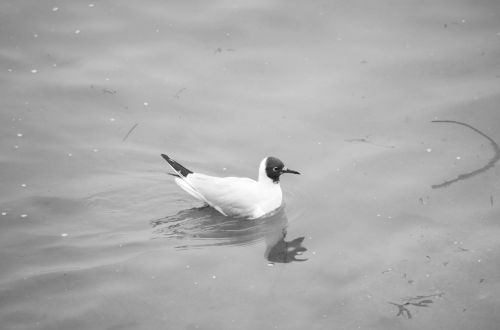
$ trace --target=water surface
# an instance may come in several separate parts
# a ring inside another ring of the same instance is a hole
[[[0,2],[0,321],[2,329],[428,329],[496,329],[499,321],[500,206],[496,141],[500,143],[500,3],[496,1],[330,1],[122,1],[115,3],[100,1],[53,2],[28,0]],[[247,221],[225,218],[196,202],[175,185],[159,153],[171,155],[187,167],[208,174],[256,177],[260,159],[274,154],[303,175],[282,177],[285,206],[270,218]]]

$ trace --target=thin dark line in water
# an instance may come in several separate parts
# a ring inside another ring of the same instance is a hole
[[[353,138],[351,139],[344,139],[345,142],[354,142],[365,143],[373,145],[378,147],[391,149],[396,147],[392,145],[384,145],[375,143],[365,138]]]
[[[122,141],[122,142],[126,140],[129,136],[135,129],[138,125],[138,123],[135,123],[127,133],[124,137]]]
[[[491,138],[487,135],[481,131],[470,125],[462,122],[450,120],[433,120],[432,123],[450,123],[464,126],[472,130],[487,139],[490,143],[493,148],[494,152],[493,156],[486,165],[471,172],[464,173],[459,175],[454,179],[445,181],[441,184],[437,184],[430,186],[435,189],[446,187],[456,182],[467,179],[474,176],[486,171],[494,166],[497,161],[500,160],[500,148],[496,142]]]
[[[179,99],[181,95],[181,93],[183,93],[187,88],[184,87],[184,88],[179,89],[174,95],[175,98]]]

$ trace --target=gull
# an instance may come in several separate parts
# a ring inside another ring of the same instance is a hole
[[[204,202],[215,209],[223,215],[233,217],[240,217],[252,219],[258,218],[268,214],[278,208],[282,205],[282,191],[280,185],[280,176],[285,173],[301,174],[298,172],[287,168],[282,161],[275,157],[266,157],[260,163],[258,177],[257,181],[249,178],[235,177],[216,177],[194,172],[186,168],[165,154],[160,154],[176,173],[168,173],[175,176],[175,182],[184,190],[192,196],[199,200]]]

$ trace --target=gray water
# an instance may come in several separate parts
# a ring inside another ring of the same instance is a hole
[[[500,200],[498,163],[500,136],[500,1],[487,1],[70,1],[2,0],[0,6],[0,328],[4,329],[498,329],[500,305]],[[257,166],[263,157],[274,154],[303,175],[282,177],[285,205],[272,217],[250,221],[226,218],[197,202],[176,186],[160,153],[168,154],[192,170],[212,175],[257,177]]]

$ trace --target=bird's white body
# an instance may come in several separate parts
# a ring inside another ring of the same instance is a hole
[[[216,177],[198,173],[192,173],[184,177],[177,177],[175,180],[178,185],[192,196],[208,204],[224,215],[251,218],[257,218],[267,214],[281,206],[282,202],[282,191],[279,182],[274,182],[266,175],[264,158],[259,167],[259,174],[258,181],[249,178],[231,177]]]

